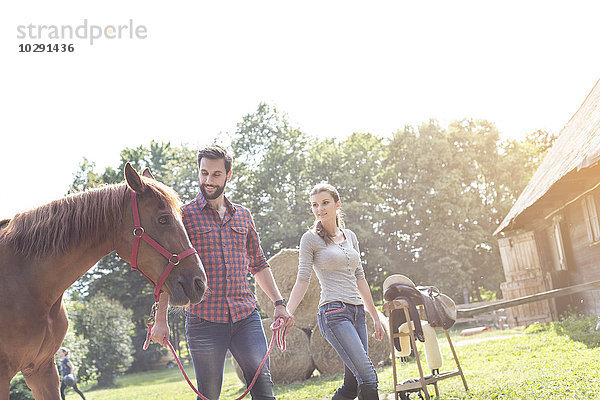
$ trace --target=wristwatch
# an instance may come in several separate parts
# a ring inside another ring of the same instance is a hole
[[[280,306],[280,305],[287,306],[287,302],[285,298],[282,298],[282,299],[275,301],[274,304],[275,307]]]

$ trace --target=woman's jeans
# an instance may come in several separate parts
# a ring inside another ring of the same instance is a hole
[[[221,323],[213,323],[200,318],[190,313],[186,313],[186,332],[197,381],[198,391],[211,400],[218,400],[221,391],[226,353],[229,349],[242,370],[247,383],[251,382],[267,351],[266,339],[260,317],[256,309],[248,317],[237,322]],[[273,387],[269,367],[269,360],[264,366],[251,392],[252,400],[274,400]]]
[[[378,380],[376,372],[368,354],[368,340],[364,307],[336,301],[325,304],[319,308],[318,319],[318,325],[323,336],[334,348],[344,363],[344,380],[342,386],[338,389],[338,393],[347,398],[356,398],[359,385],[377,390]]]

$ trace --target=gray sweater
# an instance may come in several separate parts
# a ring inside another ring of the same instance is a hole
[[[321,285],[321,292],[319,306],[335,301],[340,301],[356,305],[364,304],[357,289],[357,280],[365,278],[364,271],[361,263],[357,236],[350,229],[342,229],[346,239],[340,244],[332,243],[328,244],[312,230],[307,231],[301,238],[297,279],[309,282],[313,268]]]

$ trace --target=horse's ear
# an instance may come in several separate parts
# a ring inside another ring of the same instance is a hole
[[[156,179],[152,174],[149,168],[147,167],[143,170],[142,175],[142,176],[156,180]]]
[[[142,193],[145,189],[145,185],[142,181],[140,176],[131,165],[129,162],[127,162],[124,169],[125,177],[127,184],[134,192],[138,193]]]

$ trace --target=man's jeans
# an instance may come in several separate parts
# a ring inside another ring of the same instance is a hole
[[[200,318],[190,313],[186,313],[186,332],[197,379],[198,391],[211,400],[218,400],[221,391],[226,353],[229,349],[241,368],[247,383],[251,382],[267,351],[266,339],[258,311],[254,310],[248,317],[237,322],[221,323],[213,323]],[[274,400],[273,387],[269,367],[269,360],[264,366],[251,392],[252,400]]]
[[[341,395],[348,398],[356,398],[358,389],[357,384],[377,390],[378,380],[376,372],[368,355],[368,339],[366,325],[365,311],[362,305],[358,306],[336,301],[325,304],[319,308],[318,319],[318,325],[323,336],[334,348],[342,360],[345,367],[343,385],[337,390]]]

